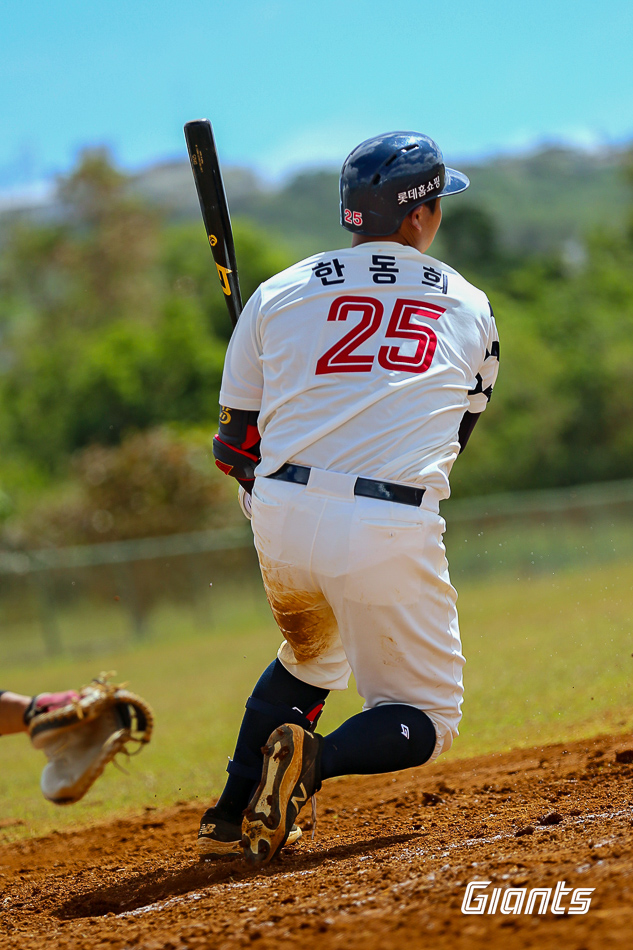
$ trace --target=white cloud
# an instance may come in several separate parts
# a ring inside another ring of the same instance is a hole
[[[0,212],[35,207],[47,204],[51,201],[55,192],[55,183],[53,179],[34,182],[29,185],[20,185],[0,190]]]
[[[272,184],[301,169],[328,167],[339,169],[348,153],[363,140],[377,134],[376,124],[359,121],[354,123],[333,122],[310,126],[280,141],[272,148],[261,153],[254,162],[256,171]],[[526,127],[517,129],[511,135],[500,140],[481,143],[475,148],[463,148],[456,142],[443,149],[449,163],[459,165],[459,161],[478,162],[499,155],[525,154],[553,145],[566,146],[581,150],[596,151],[618,144],[604,131],[586,126],[571,126],[553,131],[536,130]]]
[[[363,140],[376,134],[376,128],[360,123],[335,122],[307,127],[279,142],[271,149],[260,154],[255,162],[257,171],[269,179],[278,180],[301,168],[331,166],[339,168],[350,151]]]
[[[481,161],[500,155],[514,155],[529,154],[548,147],[557,146],[595,153],[623,144],[626,139],[614,139],[608,135],[606,131],[583,126],[570,126],[551,130],[518,129],[503,139],[479,145],[476,149],[461,148],[457,147],[452,150],[451,156],[456,155],[463,161]]]

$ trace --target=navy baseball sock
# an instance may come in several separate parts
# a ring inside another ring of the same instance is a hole
[[[421,765],[430,758],[436,743],[435,727],[429,717],[418,708],[403,704],[383,704],[365,711],[347,720],[336,730],[324,738],[321,767],[321,780],[336,776],[350,774],[374,774],[394,771]]]
[[[223,792],[215,807],[216,813],[227,821],[241,823],[243,811],[261,777],[263,758],[261,750],[275,728],[287,722],[296,723],[310,730],[315,728],[329,690],[315,687],[296,678],[277,659],[264,671],[247,702],[233,758],[228,767],[229,776]]]

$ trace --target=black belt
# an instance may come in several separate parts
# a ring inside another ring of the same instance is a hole
[[[425,493],[425,489],[359,477],[357,477],[354,486],[354,495],[368,497],[412,506],[419,507]],[[278,471],[265,477],[303,485],[308,484],[311,468],[286,462]]]

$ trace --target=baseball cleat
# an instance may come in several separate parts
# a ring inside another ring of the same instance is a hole
[[[198,851],[201,858],[218,857],[230,854],[242,854],[241,840],[242,832],[240,824],[230,822],[215,815],[215,808],[209,808],[202,817],[197,842]],[[293,824],[286,843],[291,844],[299,840],[302,835],[302,829]]]
[[[253,865],[262,866],[267,865],[289,840],[296,819],[306,801],[320,789],[320,762],[323,739],[295,724],[284,724],[272,733],[264,749],[264,760],[261,781],[244,813],[241,844],[246,860]]]

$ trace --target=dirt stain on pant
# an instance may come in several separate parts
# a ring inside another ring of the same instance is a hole
[[[269,604],[282,634],[291,647],[298,663],[312,661],[328,651],[333,641],[338,634],[338,626],[331,607],[320,592],[293,589],[283,582],[283,571],[267,563],[260,560],[261,570]]]
[[[383,665],[405,668],[407,661],[407,657],[398,647],[393,637],[382,634],[380,640],[383,657]]]

